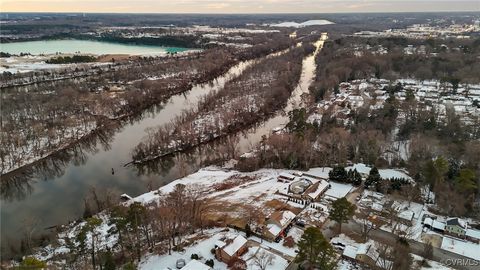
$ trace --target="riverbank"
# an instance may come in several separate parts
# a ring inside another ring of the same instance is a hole
[[[226,73],[229,68],[242,61],[258,58],[270,53],[275,54],[276,51],[284,50],[289,44],[277,44],[270,48],[263,45],[258,48],[254,48],[242,51],[234,52],[225,51],[222,57],[218,57],[218,51],[214,51],[204,52],[202,55],[196,54],[189,58],[185,56],[179,59],[175,58],[167,58],[168,65],[174,65],[169,69],[164,64],[161,68],[166,70],[161,77],[151,75],[145,79],[147,75],[141,67],[133,66],[141,73],[133,76],[123,69],[122,72],[127,72],[126,76],[123,81],[118,81],[116,68],[113,73],[101,74],[101,77],[108,81],[116,80],[115,81],[92,88],[88,81],[84,82],[85,87],[89,87],[91,95],[101,95],[105,101],[100,101],[108,103],[111,108],[105,108],[105,112],[95,112],[87,108],[88,120],[82,121],[89,121],[98,122],[100,117],[100,121],[106,120],[108,121],[119,120],[133,116],[144,110],[153,104],[160,103],[172,95],[184,92],[191,88],[195,84],[201,84],[209,82]],[[19,168],[19,165],[10,165],[4,166],[3,173]],[[84,105],[90,107],[94,110],[104,107],[103,105],[95,106],[96,102]],[[183,64],[189,64],[193,70],[189,72],[182,69]],[[62,149],[73,142],[71,141],[61,143]],[[146,64],[150,63],[153,59],[142,59]],[[212,54],[217,54],[216,59],[211,60]],[[132,87],[138,91],[125,91]],[[105,95],[105,90],[111,90],[109,94]],[[43,151],[49,154],[55,150]],[[44,157],[48,154],[42,153],[39,157]],[[142,75],[142,79],[138,79],[138,75]],[[26,165],[27,161],[20,165],[22,166]],[[77,108],[84,112],[85,109]],[[84,100],[86,97],[78,97]],[[74,116],[74,118],[78,116],[77,112]],[[73,84],[72,87],[79,87]],[[3,160],[10,160],[8,157]],[[152,72],[157,72],[154,68]],[[134,94],[139,91],[144,94],[140,93]],[[36,133],[36,137],[41,136]],[[71,104],[76,106],[79,104]],[[182,61],[186,63],[177,62]]]
[[[96,121],[97,123],[101,123],[101,125],[85,133],[79,138],[71,140],[62,144],[58,148],[43,155],[43,156],[28,160],[16,167],[12,168],[5,172],[2,172],[2,178],[8,178],[13,175],[20,172],[21,173],[22,168],[34,165],[44,159],[54,154],[69,148],[74,144],[84,139],[88,139],[89,136],[95,136],[95,133],[103,129],[109,128],[113,125],[117,125],[129,118],[137,116],[150,107],[156,104],[164,102],[174,95],[180,94],[189,90],[192,89],[193,85],[207,83],[213,80],[212,76],[215,78],[223,75],[233,66],[238,63],[232,62],[219,68],[216,73],[207,77],[198,78],[191,83],[193,84],[183,85],[172,90],[169,90],[167,94],[158,98],[146,100],[136,111],[113,118],[103,116],[95,115]]]

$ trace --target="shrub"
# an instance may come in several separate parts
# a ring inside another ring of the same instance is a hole
[[[294,247],[295,243],[295,242],[292,236],[289,236],[285,238],[284,241],[283,246],[289,247],[290,248]]]
[[[214,264],[214,260],[212,259],[210,259],[206,261],[205,264],[210,267],[213,268]]]
[[[20,267],[17,269],[42,269],[47,267],[46,263],[34,257],[27,257],[20,263]]]
[[[191,255],[191,259],[193,259],[198,260],[199,258],[198,254],[195,254],[195,253]]]
[[[247,269],[246,262],[240,258],[238,257],[232,257],[229,261],[227,265],[231,270],[243,270]]]

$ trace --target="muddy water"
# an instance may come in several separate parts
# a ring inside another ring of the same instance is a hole
[[[118,195],[124,193],[135,196],[193,172],[219,158],[216,144],[203,146],[188,153],[179,154],[139,166],[122,166],[131,160],[131,149],[140,142],[146,134],[145,130],[171,121],[184,110],[196,105],[200,97],[212,91],[222,88],[226,81],[240,74],[248,66],[254,61],[246,61],[232,68],[227,74],[208,84],[195,86],[185,94],[172,97],[166,103],[145,112],[137,119],[109,132],[94,137],[91,141],[83,142],[76,148],[66,153],[61,153],[41,163],[40,168],[33,168],[19,175],[1,181],[1,225],[1,246],[4,253],[10,244],[17,244],[24,233],[26,227],[35,227],[35,235],[50,233],[48,227],[68,222],[82,216],[84,208],[83,201],[93,187],[100,194],[110,191]],[[275,116],[254,129],[244,132],[240,139],[239,148],[240,152],[246,152],[265,135],[269,134],[273,128],[285,125],[288,120],[287,113],[291,110],[300,106],[302,94],[307,92],[315,73],[315,53],[304,59],[300,81],[287,103],[286,107]],[[324,41],[318,41],[316,53],[321,47]]]
[[[174,96],[165,103],[145,112],[138,118],[110,132],[96,136],[90,141],[48,159],[40,165],[13,176],[2,176],[0,209],[1,245],[2,251],[6,251],[9,245],[18,243],[19,238],[23,235],[25,228],[34,225],[36,235],[48,232],[45,228],[77,219],[82,216],[84,207],[84,199],[93,187],[101,194],[108,190],[120,194],[125,193],[133,195],[137,195],[147,191],[152,187],[157,187],[181,176],[180,171],[191,171],[197,169],[199,165],[194,164],[176,169],[174,164],[160,164],[162,169],[156,174],[140,174],[136,168],[122,166],[131,160],[131,149],[140,142],[146,134],[145,129],[168,123],[184,110],[196,105],[200,97],[212,91],[222,88],[226,81],[240,74],[248,66],[254,61],[245,61],[230,69],[225,75],[208,84],[194,86],[191,90],[181,95]]]
[[[271,134],[273,129],[282,128],[288,123],[288,112],[301,107],[303,103],[302,95],[308,94],[309,90],[308,89],[314,78],[316,69],[315,58],[318,52],[322,49],[324,42],[327,38],[327,34],[322,34],[322,38],[315,43],[316,49],[314,53],[303,60],[302,65],[302,71],[299,83],[292,93],[291,97],[288,99],[287,104],[284,109],[279,111],[276,115],[258,126],[246,132],[240,137],[239,148],[239,152],[247,152],[251,150],[253,145],[254,145],[260,141],[263,135]]]

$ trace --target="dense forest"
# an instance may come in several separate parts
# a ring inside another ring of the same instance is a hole
[[[305,45],[301,47],[291,49],[287,52],[267,57],[249,67],[238,77],[228,82],[223,89],[204,97],[194,110],[185,112],[172,123],[150,132],[144,141],[135,148],[133,156],[135,161],[143,161],[190,148],[194,146],[237,131],[254,124],[270,115],[284,105],[300,78],[302,60],[305,55],[313,52],[313,45]]]
[[[480,79],[480,63],[476,60],[480,55],[480,39],[466,40],[436,40],[432,39],[424,40],[410,40],[403,38],[371,38],[364,40],[352,37],[344,37],[326,42],[324,48],[317,59],[317,79],[310,89],[317,100],[322,99],[328,91],[336,88],[340,82],[376,77],[392,80],[399,78],[436,79],[457,83],[478,83]],[[415,53],[405,55],[404,50],[409,44],[415,49]],[[385,49],[387,53],[380,53],[379,48]]]

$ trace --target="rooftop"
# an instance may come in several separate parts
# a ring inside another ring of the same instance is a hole
[[[239,249],[247,243],[247,239],[240,235],[238,235],[232,242],[223,248],[224,251],[230,256],[234,255]]]
[[[181,269],[183,270],[211,270],[212,268],[208,266],[197,260],[194,259],[192,260]]]

